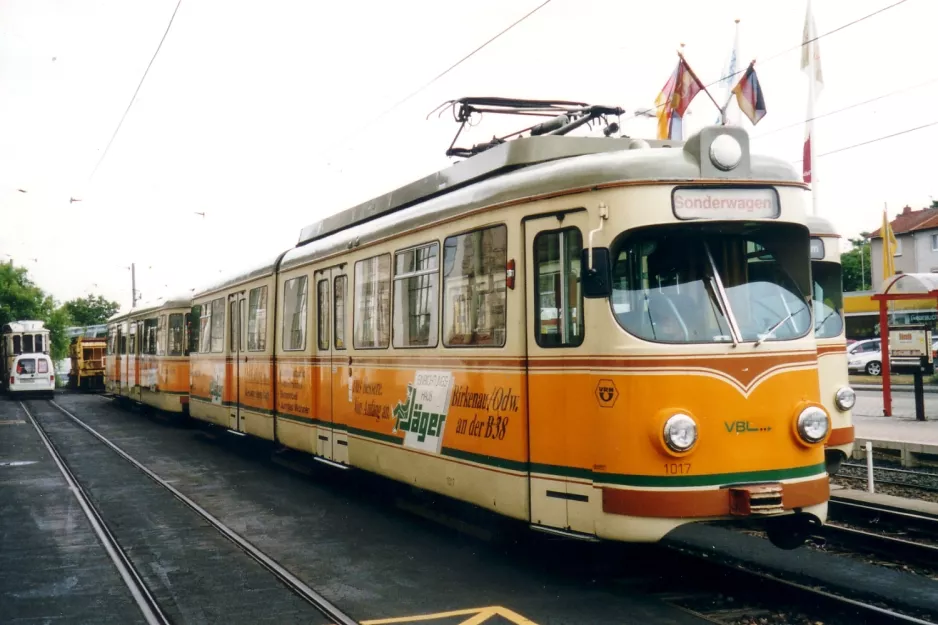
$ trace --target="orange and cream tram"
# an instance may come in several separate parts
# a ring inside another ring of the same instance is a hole
[[[750,155],[748,135],[740,128],[711,126],[682,144],[621,138],[529,136],[495,144],[445,170],[304,228],[298,245],[267,264],[203,290],[193,297],[190,416],[303,451],[336,468],[360,468],[520,519],[539,530],[585,539],[656,541],[682,523],[709,520],[763,521],[774,543],[790,548],[800,543],[810,525],[825,521],[829,488],[824,457],[832,420],[819,386],[804,183],[787,161]],[[118,342],[134,331],[135,315],[115,320]]]
[[[855,439],[851,412],[856,400],[855,392],[849,385],[847,365],[846,339],[843,312],[842,268],[840,263],[839,236],[829,221],[809,215],[807,222],[811,233],[811,249],[814,315],[818,357],[818,370],[822,401],[832,420],[832,430],[826,445],[826,461],[828,474],[835,474],[843,461],[852,455]]]
[[[108,334],[106,360],[106,391],[118,397],[170,412],[184,412],[189,402],[189,358],[188,331],[190,311],[190,300],[187,296],[161,300],[124,313],[118,313],[108,320]]]

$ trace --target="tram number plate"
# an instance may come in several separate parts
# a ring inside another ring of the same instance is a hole
[[[778,197],[774,189],[770,188],[678,188],[673,191],[672,199],[674,214],[678,219],[734,219],[777,218],[780,214]]]
[[[666,474],[673,475],[678,475],[689,474],[691,467],[691,463],[665,463],[664,465]]]

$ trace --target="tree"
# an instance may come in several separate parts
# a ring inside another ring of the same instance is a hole
[[[0,325],[19,320],[30,319],[41,319],[42,317],[45,293],[29,279],[27,269],[20,267],[15,267],[10,264],[0,264]]]
[[[66,302],[63,306],[70,316],[74,324],[80,326],[87,326],[103,324],[120,309],[119,302],[109,301],[100,296],[89,295],[84,298],[79,298]]]
[[[867,233],[861,233],[861,238],[849,240],[853,247],[850,251],[841,254],[841,262],[843,274],[843,288],[844,292],[859,291],[872,289],[870,246]]]
[[[72,322],[69,313],[62,307],[57,306],[53,298],[45,293],[29,279],[27,269],[20,267],[15,267],[10,264],[0,264],[0,325],[19,320],[42,320],[50,331],[51,355],[55,361],[67,357],[68,341],[65,328]]]

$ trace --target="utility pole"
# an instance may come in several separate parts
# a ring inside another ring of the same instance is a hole
[[[135,283],[135,265],[133,262],[131,265],[132,287],[132,308],[135,308],[137,300],[137,293]]]

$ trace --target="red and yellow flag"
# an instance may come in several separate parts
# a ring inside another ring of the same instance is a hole
[[[680,138],[674,136],[674,122],[682,118],[691,101],[705,87],[696,76],[683,57],[679,55],[679,63],[656,99],[658,126],[657,139],[669,139]]]

